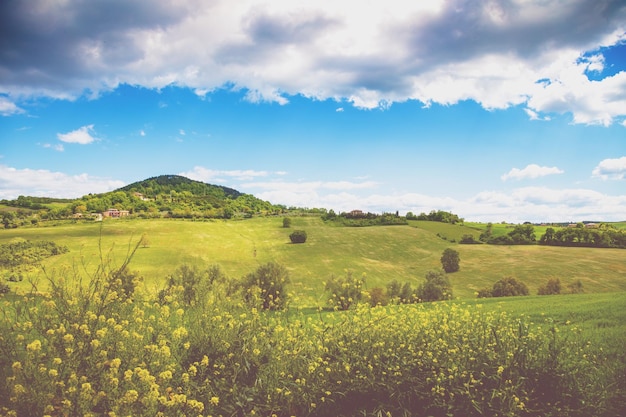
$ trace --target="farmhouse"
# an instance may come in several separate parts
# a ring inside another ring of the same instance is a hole
[[[102,213],[103,218],[104,217],[108,217],[115,218],[125,217],[129,215],[129,211],[127,210],[120,210],[112,208],[110,208]]]

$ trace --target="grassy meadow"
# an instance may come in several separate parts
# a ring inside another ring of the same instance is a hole
[[[366,274],[367,288],[384,287],[391,280],[410,283],[415,286],[422,282],[427,271],[441,268],[440,257],[445,248],[452,247],[460,253],[461,270],[450,275],[455,297],[464,299],[473,298],[479,289],[489,287],[497,280],[511,276],[527,284],[532,295],[550,278],[559,278],[563,287],[580,280],[587,293],[626,291],[626,259],[624,250],[612,249],[530,246],[465,245],[455,244],[463,234],[481,234],[476,227],[413,220],[408,226],[336,227],[327,225],[317,217],[292,217],[291,228],[282,228],[282,218],[257,218],[236,221],[140,220],[115,219],[102,222],[83,222],[47,227],[20,228],[0,231],[0,244],[19,238],[34,240],[51,240],[70,249],[69,253],[51,258],[43,262],[48,272],[77,267],[93,270],[100,264],[100,256],[110,255],[114,263],[121,264],[131,247],[146,235],[147,245],[138,249],[130,267],[145,277],[146,289],[160,289],[166,277],[182,264],[204,267],[218,263],[229,277],[238,278],[255,270],[258,266],[273,260],[287,267],[291,278],[290,290],[294,295],[294,302],[301,307],[314,307],[324,303],[323,284],[331,275],[342,275],[349,271],[357,275]],[[308,235],[307,243],[299,245],[291,244],[287,236],[295,229],[305,230]],[[22,282],[14,285],[24,288],[29,284]]]
[[[412,221],[408,226],[331,227],[316,217],[292,217],[292,228],[282,228],[282,217],[230,221],[134,220],[124,219],[0,230],[0,245],[18,239],[49,240],[68,247],[70,252],[44,260],[45,273],[56,278],[56,291],[31,297],[27,280],[9,284],[27,296],[11,294],[0,300],[0,415],[93,415],[178,416],[183,415],[282,416],[400,416],[404,415],[617,417],[626,405],[626,250],[532,246],[461,245],[451,242],[468,233],[481,233],[476,227]],[[222,293],[225,283],[218,283],[206,300],[186,304],[179,288],[158,303],[154,297],[127,298],[107,291],[106,271],[98,270],[104,258],[119,266],[143,236],[147,244],[138,247],[130,266],[145,278],[144,288],[153,295],[164,286],[165,278],[183,264],[204,267],[218,263],[229,278],[238,278],[273,260],[289,268],[292,298],[289,310],[266,314]],[[441,268],[440,255],[449,246],[460,252],[461,270],[450,275],[455,297],[452,301],[370,308],[366,303],[343,313],[317,308],[325,305],[324,281],[333,275],[366,273],[367,288],[384,287],[390,280],[409,281],[415,286],[422,282],[427,271]],[[474,292],[508,275],[527,283],[532,295],[550,278],[560,278],[563,288],[580,279],[586,294],[476,299]],[[73,276],[93,277],[91,291],[77,291]],[[306,244],[291,244],[288,235],[299,228],[309,235]],[[42,277],[33,268],[28,278]]]

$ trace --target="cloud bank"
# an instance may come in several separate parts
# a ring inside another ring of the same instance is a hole
[[[427,105],[438,103],[447,105],[472,99],[487,109],[500,109],[518,105],[525,107],[530,118],[543,119],[554,113],[570,113],[574,123],[609,125],[626,117],[626,71],[601,76],[607,66],[600,48],[621,45],[626,41],[626,4],[621,0],[537,1],[526,2],[493,0],[481,2],[466,0],[415,2],[392,0],[387,2],[268,0],[215,1],[181,0],[177,2],[145,0],[108,2],[104,0],[55,2],[51,1],[0,2],[0,89],[0,113],[7,116],[21,111],[21,102],[34,95],[68,99],[84,96],[95,97],[124,83],[154,88],[172,85],[189,87],[202,96],[220,88],[245,90],[248,101],[288,103],[290,96],[299,95],[321,100],[332,99],[361,108],[385,108],[398,101],[417,100]]]

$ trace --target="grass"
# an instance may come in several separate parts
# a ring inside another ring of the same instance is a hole
[[[292,283],[289,288],[296,296],[294,302],[303,307],[317,306],[324,302],[323,283],[332,275],[343,275],[347,269],[358,275],[366,273],[366,287],[386,286],[389,281],[411,282],[414,287],[423,281],[427,271],[441,268],[440,258],[444,248],[451,247],[460,252],[461,270],[450,275],[455,297],[474,299],[474,293],[502,278],[512,276],[526,283],[533,295],[549,278],[559,278],[563,287],[580,280],[585,291],[591,293],[626,291],[624,250],[608,249],[526,246],[461,245],[450,242],[467,233],[481,233],[472,227],[431,222],[410,222],[410,226],[387,226],[352,228],[326,226],[318,217],[293,217],[291,228],[282,228],[282,217],[234,221],[132,220],[110,220],[102,223],[88,222],[47,227],[22,228],[0,231],[0,244],[19,238],[34,240],[50,240],[69,247],[70,253],[48,259],[44,264],[49,271],[84,265],[89,270],[95,269],[100,261],[100,245],[104,253],[111,251],[114,261],[121,264],[131,245],[145,235],[150,243],[137,251],[130,266],[146,278],[146,287],[151,290],[161,287],[166,277],[183,263],[203,267],[218,263],[229,277],[238,278],[273,260],[289,268]],[[305,229],[309,238],[305,244],[291,245],[288,235],[296,229]],[[27,282],[12,284],[26,288]],[[441,239],[437,234],[446,236],[448,240]]]

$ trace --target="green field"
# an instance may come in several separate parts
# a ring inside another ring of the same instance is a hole
[[[115,220],[0,230],[0,244],[20,239],[53,241],[70,249],[68,253],[48,258],[43,264],[48,275],[90,277],[106,257],[119,266],[143,235],[148,244],[137,249],[130,267],[145,277],[146,289],[154,295],[164,284],[166,276],[183,264],[204,267],[218,263],[229,277],[237,279],[271,260],[290,269],[292,301],[287,311],[262,314],[220,294],[203,303],[182,304],[176,299],[161,305],[144,296],[128,302],[116,296],[100,299],[88,292],[57,293],[50,299],[9,295],[3,300],[0,345],[8,354],[0,360],[0,377],[8,383],[0,386],[0,408],[17,409],[17,415],[37,415],[65,407],[65,415],[80,415],[106,406],[124,415],[154,415],[160,404],[168,404],[170,415],[203,411],[218,415],[272,415],[332,415],[374,415],[381,410],[392,410],[394,417],[412,409],[430,410],[428,415],[469,415],[492,415],[506,406],[506,415],[618,416],[626,401],[626,359],[623,348],[626,334],[626,250],[610,249],[526,246],[464,245],[451,242],[464,234],[481,232],[471,227],[430,222],[410,222],[408,226],[342,227],[329,226],[316,217],[292,217],[292,228],[283,228],[281,216],[235,221]],[[444,302],[371,308],[365,303],[345,313],[316,308],[325,305],[324,282],[331,274],[366,273],[367,288],[386,285],[390,280],[409,281],[415,286],[423,281],[426,271],[440,268],[441,252],[451,246],[460,253],[461,270],[449,275],[456,299]],[[586,294],[475,299],[474,292],[508,275],[527,283],[532,295],[549,278],[560,278],[563,287],[580,279]],[[295,229],[307,230],[307,243],[291,245],[288,235]],[[28,280],[8,285],[18,290],[29,290]],[[187,400],[175,404],[173,393],[181,391]],[[28,278],[42,277],[34,268]],[[57,390],[54,384],[62,382],[67,389]],[[166,353],[153,360],[160,347]],[[526,404],[537,412],[526,414]],[[141,382],[153,378],[151,386]]]
[[[282,228],[282,217],[234,221],[132,220],[110,220],[102,223],[90,222],[46,227],[24,228],[0,231],[0,244],[19,238],[34,240],[50,240],[69,247],[69,253],[48,259],[44,264],[48,271],[58,271],[68,267],[85,266],[87,271],[93,270],[100,264],[100,256],[111,252],[114,263],[121,264],[129,250],[143,235],[147,236],[149,246],[138,248],[130,267],[145,277],[147,289],[160,288],[166,277],[184,263],[203,267],[219,264],[229,277],[238,278],[254,270],[260,265],[270,261],[281,263],[289,269],[292,283],[290,288],[298,305],[305,307],[324,304],[323,283],[332,275],[343,275],[348,270],[358,275],[365,274],[367,288],[384,286],[391,280],[411,282],[414,286],[422,282],[427,271],[441,268],[440,258],[444,248],[451,247],[460,252],[461,270],[450,275],[455,297],[465,299],[474,298],[474,292],[510,275],[526,283],[533,295],[549,278],[559,278],[563,287],[580,280],[587,293],[626,291],[626,251],[618,249],[608,249],[531,246],[464,245],[451,243],[467,233],[480,233],[473,227],[430,222],[410,222],[410,226],[346,227],[330,227],[316,217],[293,217],[291,228]],[[306,244],[296,245],[289,243],[288,234],[297,229],[307,230],[308,238]],[[14,286],[25,288],[29,284],[22,282]]]

